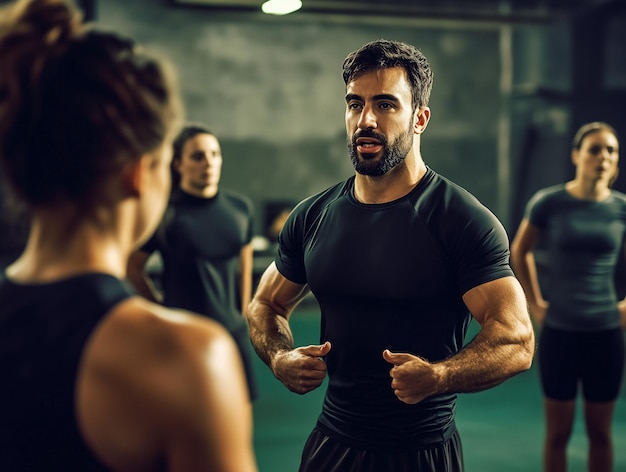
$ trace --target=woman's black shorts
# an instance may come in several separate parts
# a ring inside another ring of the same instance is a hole
[[[555,400],[566,401],[575,399],[580,383],[585,400],[593,402],[608,402],[616,400],[620,390],[624,368],[625,345],[623,329],[619,328],[596,332],[583,332],[567,331],[543,325],[538,350],[540,377],[544,395]]]

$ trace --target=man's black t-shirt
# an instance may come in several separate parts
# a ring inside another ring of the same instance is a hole
[[[371,449],[401,449],[423,447],[446,440],[454,429],[455,394],[435,396],[414,405],[407,405],[396,398],[390,386],[389,365],[381,356],[385,349],[417,355],[433,362],[453,356],[461,349],[471,316],[462,300],[463,293],[481,284],[513,274],[509,266],[508,238],[501,224],[493,214],[465,190],[429,169],[413,192],[397,200],[382,204],[361,204],[353,196],[354,177],[300,203],[289,217],[280,236],[276,267],[289,281],[309,285],[321,308],[321,342],[330,341],[333,347],[326,358],[329,382],[318,427],[328,435],[349,445]]]

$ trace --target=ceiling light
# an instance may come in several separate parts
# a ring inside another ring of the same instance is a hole
[[[269,0],[262,4],[262,11],[267,14],[280,15],[285,15],[293,12],[299,10],[302,6],[302,1],[298,0]]]

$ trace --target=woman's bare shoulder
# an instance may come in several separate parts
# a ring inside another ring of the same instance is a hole
[[[187,312],[166,308],[139,297],[133,297],[116,306],[94,332],[82,356],[77,383],[77,407],[81,427],[88,441],[101,456],[107,458],[109,464],[124,470],[152,469],[153,462],[168,454],[161,449],[164,444],[176,442],[174,434],[187,435],[191,431],[198,435],[205,448],[210,448],[211,431],[222,427],[211,423],[211,409],[219,409],[222,393],[216,389],[218,384],[230,390],[234,402],[245,409],[247,403],[245,381],[239,355],[234,342],[228,332],[214,321]]]

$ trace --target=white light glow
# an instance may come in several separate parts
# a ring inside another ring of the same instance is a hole
[[[302,6],[302,1],[298,0],[269,0],[262,4],[262,11],[267,14],[280,15],[285,15],[293,12],[299,10]]]

